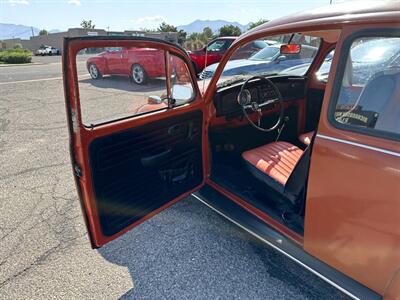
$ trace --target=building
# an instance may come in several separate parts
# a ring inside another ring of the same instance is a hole
[[[17,38],[4,40],[0,42],[0,49],[8,49],[13,48],[17,45],[21,45],[22,47],[30,50],[34,52],[42,45],[47,45],[58,48],[61,52],[63,48],[63,41],[64,37],[98,36],[110,35],[119,36],[117,35],[130,36],[139,36],[155,38],[165,40],[170,42],[177,43],[178,40],[176,32],[154,32],[136,31],[128,30],[119,32],[117,31],[108,31],[101,29],[70,28],[68,31],[64,32],[51,33],[47,35],[40,36],[36,36],[32,37],[28,40],[21,39]]]

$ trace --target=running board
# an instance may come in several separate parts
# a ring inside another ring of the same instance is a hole
[[[273,229],[256,217],[245,210],[209,185],[206,185],[198,191],[192,194],[198,200],[244,230],[294,261],[353,299],[383,299],[380,295],[349,277],[307,253],[293,242]]]

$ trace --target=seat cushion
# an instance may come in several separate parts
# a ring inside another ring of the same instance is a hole
[[[312,132],[304,133],[303,134],[299,136],[299,140],[305,145],[310,145],[312,136],[314,135],[314,131],[310,131]]]
[[[249,163],[265,174],[267,175],[284,186],[293,170],[303,153],[303,151],[297,147],[287,142],[275,142],[243,152],[242,157]]]

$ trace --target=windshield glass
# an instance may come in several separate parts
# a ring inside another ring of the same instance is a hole
[[[318,51],[320,44],[320,38],[299,34],[285,34],[287,35],[271,36],[259,39],[257,40],[270,41],[269,45],[257,50],[246,57],[239,55],[244,49],[248,49],[250,44],[254,44],[255,40],[249,42],[243,45],[234,52],[225,66],[223,71],[218,81],[218,85],[221,86],[232,83],[232,81],[242,80],[250,76],[264,76],[272,74],[293,74],[292,69],[302,67],[295,72],[301,72],[297,75],[302,76],[307,72],[310,65],[314,59]],[[282,44],[300,44],[300,52],[296,53],[291,53],[281,54],[280,49]],[[213,76],[218,64],[213,64],[206,67],[200,75],[200,79],[208,79]]]
[[[267,46],[260,51],[256,53],[249,58],[251,60],[272,60],[274,56],[278,54],[279,52],[279,47],[269,46]]]

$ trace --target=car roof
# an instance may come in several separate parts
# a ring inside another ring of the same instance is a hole
[[[348,1],[344,3],[340,3],[309,10],[273,20],[263,24],[243,34],[235,43],[237,43],[249,35],[254,33],[278,29],[289,29],[293,28],[294,32],[297,28],[304,27],[310,27],[310,30],[319,30],[324,27],[336,28],[340,29],[343,25],[362,24],[372,24],[382,22],[394,23],[398,24],[400,17],[400,0],[393,0],[391,1]]]

